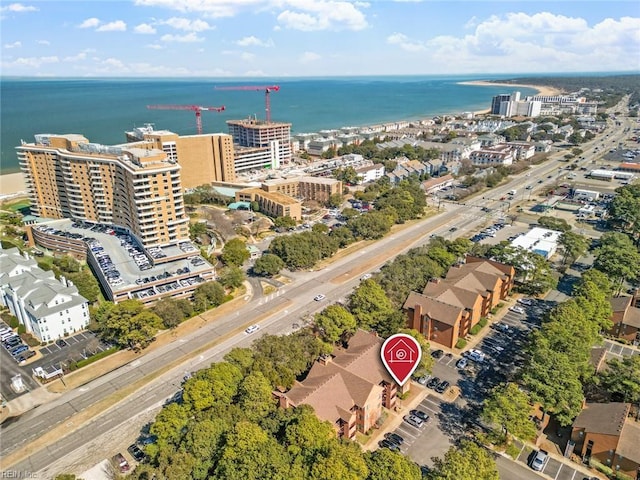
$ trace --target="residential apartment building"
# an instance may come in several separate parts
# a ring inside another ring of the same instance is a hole
[[[229,133],[232,137],[235,148],[235,173],[239,172],[267,168],[278,169],[283,164],[288,164],[292,159],[291,124],[282,122],[267,122],[251,118],[243,120],[233,120],[227,121]]]
[[[281,407],[286,408],[303,404],[313,407],[319,420],[331,422],[339,437],[354,440],[357,432],[367,433],[375,426],[382,414],[383,408],[392,409],[396,406],[398,387],[381,362],[380,352],[383,340],[374,333],[358,330],[349,341],[347,348],[336,347],[332,355],[322,356],[312,367],[303,382],[298,382],[286,393],[279,395]],[[403,388],[404,393],[410,389],[410,381]]]
[[[318,177],[303,176],[287,179],[270,180],[262,183],[262,189],[267,192],[277,192],[304,201],[312,200],[323,203],[327,203],[332,194],[342,194],[342,182],[335,179],[323,177]]]
[[[131,131],[125,133],[128,142],[135,142],[136,146],[161,150],[165,152],[168,159],[178,162],[181,166],[181,180],[182,188],[186,190],[214,182],[234,182],[236,178],[233,139],[231,135],[219,133],[182,136],[167,130],[154,130],[152,126],[148,126],[135,128]]]
[[[301,202],[287,195],[273,191],[270,192],[259,188],[251,187],[236,192],[235,199],[236,202],[256,202],[259,204],[260,212],[264,213],[272,217],[277,217],[288,216],[298,221],[302,219],[302,213]]]
[[[144,247],[176,243],[189,238],[189,222],[183,203],[180,165],[160,150],[134,147],[106,146],[89,142],[85,137],[75,134],[60,135],[52,134],[35,135],[35,143],[24,143],[17,148],[19,161],[30,197],[32,213],[37,216],[51,219],[64,218],[117,226],[136,236]]]
[[[501,144],[470,152],[469,158],[473,165],[483,167],[488,166],[505,165],[511,165],[514,161],[514,152],[513,148],[506,144]]]
[[[453,185],[454,179],[452,175],[449,174],[444,176],[432,178],[423,182],[422,182],[421,186],[427,196],[445,188]]]
[[[377,163],[372,165],[359,167],[355,169],[360,183],[367,183],[375,181],[384,176],[385,172],[385,168],[383,164]]]
[[[90,320],[87,300],[78,293],[77,287],[63,277],[57,280],[52,272],[41,270],[34,259],[14,248],[3,250],[0,245],[0,262],[2,266],[0,273],[0,303],[9,308],[10,312],[17,317],[20,323],[25,326],[26,331],[42,342],[51,341],[84,329],[88,326]]]
[[[403,308],[407,315],[408,327],[419,331],[429,340],[451,348],[455,346],[459,338],[464,338],[482,317],[486,317],[498,303],[506,298],[512,289],[515,272],[514,267],[494,261],[468,255],[465,264],[452,267],[447,273],[446,279],[435,279],[427,284],[422,293],[411,292],[404,304]]]
[[[611,318],[613,325],[608,333],[617,337],[624,339],[637,345],[640,345],[640,308],[633,306],[633,297],[629,296],[621,296],[609,299],[613,313]]]
[[[632,404],[624,403],[586,403],[583,409],[574,421],[571,434],[571,440],[575,443],[574,452],[582,457],[587,465],[592,458],[616,472],[620,472],[629,478],[636,479],[640,478],[640,422],[629,416]]]

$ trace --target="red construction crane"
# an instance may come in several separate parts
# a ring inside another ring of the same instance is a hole
[[[270,94],[272,91],[277,92],[281,88],[277,85],[272,86],[235,86],[219,87],[215,87],[215,89],[220,90],[241,90],[264,91],[265,93],[265,101],[266,121],[269,122],[271,121]]]
[[[186,105],[147,105],[148,109],[175,110],[190,110],[195,111],[197,132],[198,134],[202,134],[202,126],[201,111],[213,111],[220,112],[225,110],[225,106],[215,107],[208,106]]]

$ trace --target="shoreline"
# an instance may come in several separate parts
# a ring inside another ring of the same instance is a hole
[[[12,172],[14,173],[0,174],[0,201],[9,199],[15,197],[27,195],[25,180],[21,172]],[[485,86],[500,86],[516,88],[523,87],[534,89],[538,91],[538,95],[547,96],[559,95],[563,92],[556,88],[546,86],[502,83],[496,83],[484,80],[469,81],[457,82],[462,85]],[[475,115],[484,115],[490,113],[490,108],[472,112]]]
[[[529,88],[534,89],[538,91],[538,95],[543,96],[554,96],[563,94],[563,91],[555,87],[526,84],[502,83],[483,80],[475,80],[473,81],[469,81],[459,82],[460,85],[485,86],[493,86],[516,87]]]
[[[0,174],[0,201],[6,200],[13,197],[27,195],[25,179],[22,173],[18,172],[16,173]]]

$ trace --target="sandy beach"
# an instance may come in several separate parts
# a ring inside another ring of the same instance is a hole
[[[22,173],[14,173],[10,174],[6,174],[0,175],[0,199],[3,199],[7,197],[17,196],[21,194],[26,194],[26,188],[24,178]]]
[[[474,81],[458,82],[464,85],[489,86],[500,86],[509,87],[511,91],[515,90],[518,87],[524,87],[534,89],[538,91],[538,95],[543,96],[552,96],[559,95],[563,93],[560,89],[548,86],[531,85],[508,83],[500,83],[487,81],[477,80],[479,81]]]

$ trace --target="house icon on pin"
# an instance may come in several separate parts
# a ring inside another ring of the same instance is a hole
[[[388,348],[388,363],[414,363],[416,358],[418,358],[418,352],[413,344],[411,345],[401,338],[399,338],[396,343],[392,346]]]

